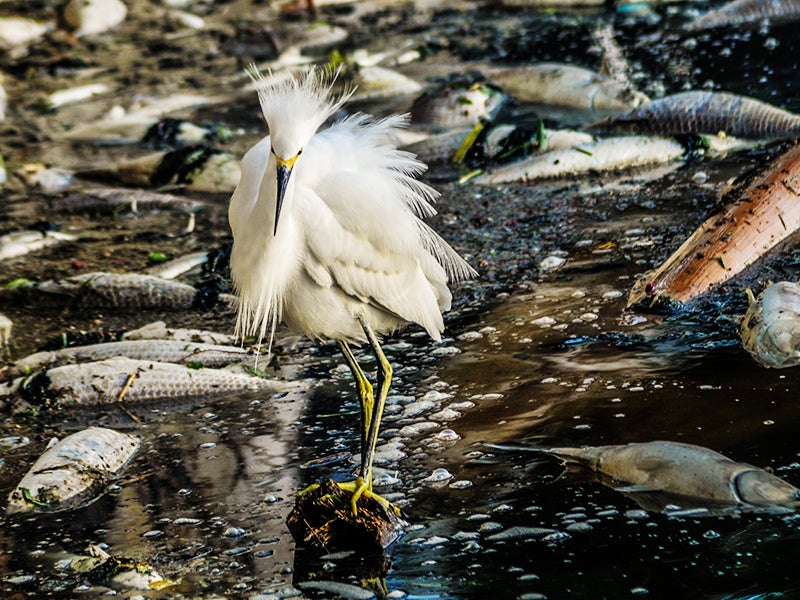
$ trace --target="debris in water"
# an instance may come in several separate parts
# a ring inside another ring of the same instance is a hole
[[[108,483],[118,475],[139,448],[140,442],[136,437],[99,427],[91,427],[67,437],[53,445],[38,459],[9,496],[7,513],[30,512],[52,512],[77,508],[93,502],[102,494]]]
[[[627,307],[643,304],[653,305],[656,301],[686,303],[739,273],[800,227],[800,146],[794,146],[771,161],[767,167],[753,177],[747,179],[721,198],[726,207],[722,213],[711,216],[667,259],[655,270],[647,273],[635,283],[629,297]]]

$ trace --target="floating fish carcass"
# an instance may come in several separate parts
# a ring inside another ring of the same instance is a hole
[[[574,65],[555,63],[541,63],[517,67],[484,69],[486,74],[492,82],[499,86],[518,101],[535,104],[542,104],[571,107],[596,111],[617,111],[638,106],[650,100],[647,96],[612,78]]]
[[[740,325],[740,333],[743,346],[751,355],[756,362],[765,367],[784,368],[800,364],[800,285],[794,282],[782,281],[770,285],[756,298],[748,288],[749,307]]]
[[[129,405],[141,402],[177,399],[192,399],[214,397],[227,393],[257,390],[276,393],[288,389],[290,384],[224,369],[206,368],[117,357],[104,360],[57,367],[0,385],[0,401],[15,403],[24,408],[85,405],[113,404],[122,400]]]
[[[7,513],[44,511],[51,512],[78,508],[95,500],[101,495],[108,483],[118,476],[139,448],[140,444],[138,438],[109,429],[97,427],[91,427],[67,437],[53,445],[40,456],[8,497]]]
[[[63,303],[72,306],[130,309],[163,309],[176,310],[190,308],[194,303],[197,291],[194,287],[174,281],[151,276],[132,273],[93,272],[78,275],[62,280],[52,280],[40,282],[25,282],[10,287],[0,288],[0,304],[14,304],[24,299],[31,302],[44,301]]]
[[[685,31],[694,32],[719,27],[739,27],[745,25],[758,25],[766,21],[773,23],[780,22],[792,22],[800,19],[800,1],[796,0],[735,0],[709,11],[698,17],[684,26]]]
[[[97,361],[115,357],[125,357],[138,360],[154,361],[187,365],[197,367],[220,367],[246,360],[253,355],[242,347],[171,340],[129,340],[63,348],[58,350],[37,352],[14,362],[13,366],[19,372],[25,374],[46,368],[81,362]]]
[[[578,448],[549,448],[546,453],[569,462],[574,462],[611,478],[616,486],[636,486],[635,492],[660,492],[696,500],[728,505],[747,505],[756,507],[791,506],[800,501],[800,490],[766,471],[748,464],[736,462],[710,449],[695,445],[666,441]]]
[[[730,136],[753,139],[774,139],[791,137],[800,133],[800,116],[750,97],[723,92],[703,91],[687,91],[649,102],[631,110],[597,122],[589,126],[589,130],[617,133],[629,133],[659,135],[698,134],[716,134],[722,132]]]

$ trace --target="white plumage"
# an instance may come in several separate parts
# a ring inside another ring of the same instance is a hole
[[[325,76],[313,71],[301,78],[294,78],[269,86],[257,75],[259,99],[271,133],[244,155],[241,180],[232,197],[229,214],[234,240],[231,263],[234,285],[240,299],[238,332],[264,338],[282,318],[289,327],[310,337],[364,342],[365,336],[357,317],[362,317],[378,333],[390,332],[406,321],[420,324],[437,341],[443,330],[442,312],[451,308],[447,282],[472,277],[475,271],[420,218],[435,214],[430,202],[439,194],[413,177],[426,168],[411,155],[394,147],[394,130],[405,125],[405,117],[395,116],[374,122],[362,114],[350,117],[316,134],[318,128],[341,107],[346,96],[335,97]],[[277,157],[288,159],[297,154],[274,236],[277,190]]]
[[[348,95],[335,96],[331,88],[333,79],[317,71],[269,85],[256,71],[252,74],[270,133],[243,157],[241,180],[231,199],[229,217],[234,239],[231,261],[232,280],[239,299],[237,333],[272,338],[278,321],[312,338],[337,340],[358,387],[361,410],[361,466],[354,484],[339,484],[353,491],[352,507],[364,495],[389,503],[372,492],[372,461],[393,370],[381,349],[377,335],[392,331],[405,322],[418,323],[438,342],[444,328],[442,313],[451,307],[448,282],[475,276],[473,269],[421,219],[436,213],[431,205],[438,193],[414,177],[426,169],[413,155],[395,148],[395,131],[406,124],[405,117],[395,116],[375,121],[363,115],[351,116],[318,133],[319,128],[343,105]],[[368,341],[377,359],[377,397],[348,344]]]

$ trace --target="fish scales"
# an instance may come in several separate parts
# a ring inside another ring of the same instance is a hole
[[[122,341],[71,347],[52,351],[37,352],[15,362],[14,367],[23,372],[29,372],[43,368],[79,362],[102,360],[119,356],[133,359],[182,364],[197,364],[207,367],[217,367],[243,361],[250,354],[247,350],[234,346],[188,342],[177,340],[127,340]]]
[[[0,397],[21,398],[33,405],[55,402],[60,405],[89,405],[115,403],[120,399],[132,404],[140,402],[178,398],[197,398],[247,390],[281,391],[286,384],[224,369],[202,368],[196,369],[176,364],[116,357],[101,361],[56,367],[27,378],[20,378],[0,386]]]
[[[599,121],[589,126],[590,130],[658,135],[697,134],[716,134],[721,131],[728,135],[759,139],[778,139],[792,136],[800,132],[800,116],[750,97],[722,92],[690,91],[668,96],[642,105],[619,115]]]
[[[793,282],[783,281],[769,285],[756,299],[748,289],[749,307],[740,325],[740,334],[743,345],[757,363],[765,367],[784,368],[800,364],[800,285]]]
[[[735,0],[715,9],[711,10],[697,18],[685,26],[686,31],[693,31],[726,26],[748,24],[756,24],[766,20],[771,22],[797,20],[800,16],[800,0]]]
[[[174,310],[190,308],[194,302],[197,290],[189,285],[152,276],[132,273],[110,273],[96,272],[79,275],[62,280],[52,280],[0,289],[0,303],[15,303],[23,299],[33,302],[43,301],[66,303],[72,306],[103,308],[142,309],[163,309]]]

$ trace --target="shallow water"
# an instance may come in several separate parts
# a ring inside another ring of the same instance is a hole
[[[779,279],[796,279],[798,262],[790,247],[752,268],[689,312],[669,317],[623,311],[629,288],[644,270],[664,259],[715,205],[718,188],[762,159],[760,151],[711,162],[697,159],[651,180],[646,172],[533,185],[511,184],[492,189],[454,182],[460,173],[447,166],[426,175],[443,194],[434,224],[482,272],[479,280],[457,287],[444,343],[436,346],[414,327],[385,341],[396,374],[378,451],[380,491],[404,508],[411,524],[387,563],[375,557],[315,556],[297,550],[284,523],[296,491],[324,477],[348,478],[357,462],[357,407],[349,374],[334,345],[300,342],[282,330],[277,341],[282,377],[304,382],[298,391],[272,398],[246,393],[199,402],[128,407],[143,419],[138,425],[116,408],[4,419],[1,436],[27,435],[31,443],[3,448],[0,493],[7,494],[50,438],[94,422],[139,434],[144,445],[117,487],[87,508],[51,516],[0,517],[0,587],[8,597],[98,597],[108,591],[56,567],[66,553],[83,553],[89,543],[107,544],[110,553],[152,563],[164,576],[183,581],[179,588],[160,592],[118,589],[122,597],[292,597],[307,579],[357,582],[382,577],[393,597],[432,598],[624,598],[628,597],[739,598],[799,595],[796,571],[797,514],[663,513],[665,499],[622,493],[584,476],[564,474],[558,462],[527,450],[534,446],[615,444],[663,439],[699,444],[774,472],[800,486],[797,394],[800,378],[796,370],[765,370],[755,365],[737,342],[736,319],[747,307],[742,287]],[[614,22],[631,61],[634,81],[651,95],[700,87],[730,90],[798,110],[794,28],[787,26],[704,33],[687,40],[645,41],[680,21],[693,6],[649,7],[628,13],[594,10],[537,13],[471,5],[377,6],[365,2],[357,8],[320,8],[320,15],[351,30],[351,44],[377,50],[425,44],[432,56],[401,69],[420,78],[444,77],[475,66],[465,61],[561,60],[597,68],[588,33],[599,18]],[[23,98],[7,121],[2,153],[9,167],[39,161],[66,167],[144,154],[140,145],[104,148],[57,143],[51,135],[105,113],[111,100],[130,103],[132,85],[139,95],[184,91],[218,95],[242,84],[234,75],[248,60],[270,58],[269,31],[284,40],[291,26],[277,27],[261,3],[199,3],[193,8],[215,24],[207,32],[187,35],[159,21],[158,5],[138,5],[121,32],[90,43],[57,37],[26,58],[2,61],[11,98]],[[88,270],[142,270],[152,250],[175,256],[230,241],[225,216],[228,194],[184,194],[207,203],[194,232],[182,236],[188,216],[168,211],[107,215],[54,213],[54,198],[13,180],[0,216],[5,230],[21,229],[45,218],[79,235],[77,242],[4,263],[4,280],[54,278]],[[32,306],[3,307],[15,323],[13,356],[21,356],[66,329],[130,328],[161,318],[171,325],[231,331],[234,316],[224,310],[151,313]],[[120,87],[111,97],[47,113],[34,102],[45,91],[79,83],[70,59],[82,59]],[[201,109],[191,117],[243,129],[222,147],[237,155],[262,134],[256,99],[247,96]],[[540,269],[542,260],[555,254],[568,261],[552,273]],[[31,3],[37,14],[50,14],[50,2]],[[582,117],[570,115],[561,123],[580,126]]]

